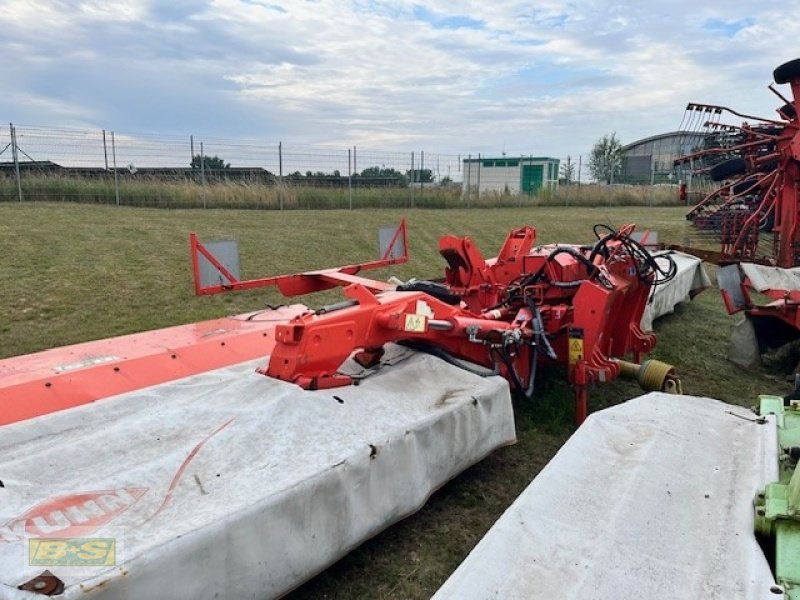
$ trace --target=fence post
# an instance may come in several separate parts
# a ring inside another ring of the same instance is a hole
[[[414,153],[412,150],[411,155],[411,167],[410,180],[411,178],[410,184],[411,204],[411,208],[414,208],[414,185],[415,179],[414,158]]]
[[[279,210],[283,210],[284,206],[283,193],[283,185],[282,162],[282,141],[279,141],[278,149],[279,159],[279,187],[278,191],[279,201]]]
[[[104,159],[106,173],[108,170],[108,161],[107,150],[106,133],[105,129],[102,130],[103,143]]]
[[[424,191],[424,151],[421,151],[420,154],[420,198],[422,199]]]
[[[21,185],[21,179],[20,175],[18,153],[16,135],[16,130],[12,123],[10,123],[10,132],[12,148],[12,156],[14,164],[18,193],[18,199],[21,203],[23,201],[23,197]]]
[[[478,167],[477,178],[477,199],[480,200],[481,189],[480,188],[481,169],[482,163],[481,159],[481,155],[479,152],[477,160]]]
[[[200,143],[201,171],[201,195],[204,209],[207,208],[205,192],[205,168],[204,151],[204,147],[203,142]]]
[[[352,170],[351,161],[351,149],[348,148],[348,181],[349,203],[349,209],[352,210],[352,183],[351,174]]]
[[[112,148],[112,155],[114,174],[115,191],[116,205],[119,206],[120,204],[120,197],[119,188],[118,173],[116,161],[115,142],[115,135],[113,131],[111,132]]]
[[[472,162],[471,157],[471,152],[468,156],[467,171],[467,184],[466,188],[467,198],[467,208],[471,208],[471,166]]]

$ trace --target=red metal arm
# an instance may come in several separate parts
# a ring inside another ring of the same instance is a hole
[[[194,233],[190,233],[190,245],[195,291],[196,295],[206,295],[271,286],[277,286],[282,294],[290,297],[358,283],[376,291],[382,291],[393,289],[392,285],[355,276],[361,271],[406,263],[408,259],[407,225],[404,218],[397,228],[382,258],[377,260],[352,265],[288,275],[283,275],[247,280],[239,280],[199,241]],[[203,255],[227,282],[216,285],[202,286],[200,277],[199,256]],[[391,257],[401,240],[403,253],[400,257]]]

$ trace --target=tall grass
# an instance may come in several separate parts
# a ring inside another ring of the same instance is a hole
[[[573,185],[541,190],[534,194],[507,194],[485,191],[479,195],[473,189],[467,196],[458,185],[443,186],[434,184],[410,187],[322,187],[288,184],[266,185],[262,183],[228,181],[212,182],[202,185],[189,180],[167,181],[160,179],[126,177],[119,180],[119,203],[126,206],[172,208],[306,209],[369,208],[433,208],[571,206],[675,206],[679,202],[676,188],[671,186],[633,186]],[[28,201],[45,201],[114,204],[118,201],[113,177],[88,177],[57,175],[27,175],[22,178],[23,198]],[[18,199],[16,181],[11,177],[2,177],[0,181],[0,201],[12,201]]]

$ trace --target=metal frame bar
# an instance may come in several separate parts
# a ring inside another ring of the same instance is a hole
[[[277,286],[283,295],[290,296],[300,295],[355,283],[359,283],[374,291],[383,291],[394,289],[393,285],[362,278],[356,276],[360,271],[407,263],[408,259],[408,241],[406,220],[402,219],[381,259],[329,269],[246,280],[240,280],[230,273],[198,239],[196,233],[190,233],[190,247],[195,291],[196,295],[209,295],[232,291],[244,290],[272,286]],[[205,257],[229,283],[209,286],[202,286],[200,279],[199,254]],[[390,258],[401,238],[403,242],[403,255],[396,258]]]

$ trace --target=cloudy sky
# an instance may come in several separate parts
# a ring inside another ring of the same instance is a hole
[[[1,0],[0,37],[3,52],[0,112],[5,122],[137,132],[208,135],[385,149],[551,155],[586,154],[601,135],[615,130],[624,143],[679,127],[687,101],[727,104],[745,112],[769,114],[779,103],[766,88],[775,66],[800,55],[800,3],[796,0],[741,2],[726,0],[641,2],[522,0],[390,0]]]

